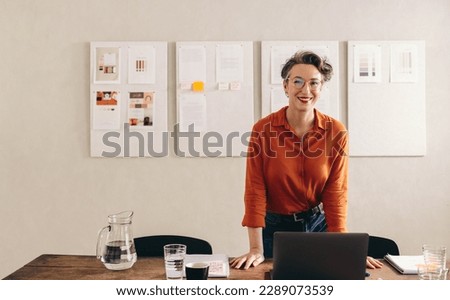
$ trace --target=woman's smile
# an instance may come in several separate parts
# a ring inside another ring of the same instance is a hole
[[[313,99],[313,97],[310,97],[300,96],[296,98],[302,103],[305,103],[306,104],[312,101]]]

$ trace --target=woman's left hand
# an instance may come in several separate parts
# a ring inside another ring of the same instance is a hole
[[[384,265],[380,261],[375,259],[372,257],[368,256],[366,259],[366,267],[370,269],[373,269],[380,268]]]

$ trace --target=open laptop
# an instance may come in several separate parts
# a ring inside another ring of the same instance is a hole
[[[274,236],[273,253],[273,268],[271,276],[273,280],[365,280],[366,260],[368,249],[369,234],[365,233],[343,233],[321,232],[308,233],[302,232],[275,232]]]

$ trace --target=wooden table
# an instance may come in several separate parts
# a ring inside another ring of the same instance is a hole
[[[162,257],[139,258],[132,268],[126,270],[114,271],[106,269],[102,263],[94,256],[72,255],[61,255],[45,254],[38,257],[32,261],[3,279],[10,280],[30,280],[34,279],[39,280],[164,280],[165,276],[164,261]],[[267,260],[257,267],[244,270],[231,269],[228,280],[260,280],[269,279],[269,273],[272,268],[272,260]],[[370,276],[366,279],[373,280],[381,279],[396,280],[414,280],[418,279],[418,275],[402,275],[392,268],[388,263],[384,263],[383,269],[369,270]]]

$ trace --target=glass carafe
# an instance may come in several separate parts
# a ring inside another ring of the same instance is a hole
[[[134,244],[134,240],[131,226],[132,222],[133,211],[126,211],[108,216],[109,225],[101,229],[98,234],[97,247],[97,258],[103,262],[106,268],[113,270],[122,270],[131,268],[136,261],[137,257]]]

